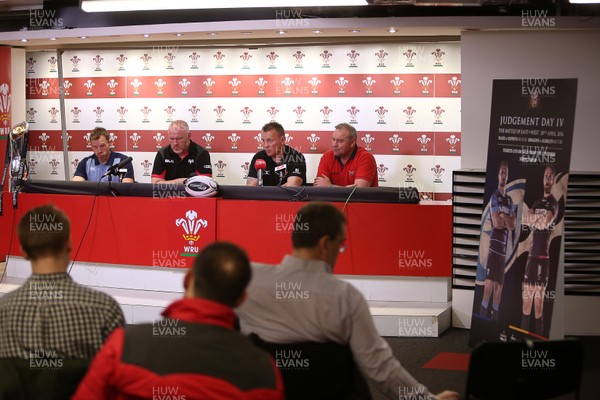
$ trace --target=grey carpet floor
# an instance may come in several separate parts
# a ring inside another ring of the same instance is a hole
[[[426,386],[434,393],[438,393],[445,389],[454,390],[464,395],[467,379],[467,372],[446,370],[426,369],[421,367],[441,352],[470,353],[471,349],[468,345],[470,331],[465,329],[450,328],[438,338],[386,338],[390,345],[395,355],[404,367],[420,382]],[[600,336],[584,336],[577,338],[584,343],[585,352],[584,369],[581,384],[581,400],[600,400]],[[386,399],[383,394],[371,386],[371,391],[374,400],[382,400]]]

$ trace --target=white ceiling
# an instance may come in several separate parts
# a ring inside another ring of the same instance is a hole
[[[0,45],[25,48],[30,50],[89,48],[131,48],[150,47],[166,43],[181,46],[241,46],[246,47],[296,43],[300,42],[323,43],[354,43],[374,41],[459,40],[461,32],[467,30],[524,30],[521,18],[516,16],[470,17],[411,17],[357,18],[292,18],[178,23],[63,29],[32,29],[0,33]],[[556,23],[553,29],[600,29],[600,18],[555,17]],[[0,0],[0,11],[9,7],[24,6],[23,14],[43,4],[41,0]],[[389,28],[395,28],[397,32],[389,33]],[[280,29],[287,33],[280,34]],[[53,21],[56,25],[61,21]]]

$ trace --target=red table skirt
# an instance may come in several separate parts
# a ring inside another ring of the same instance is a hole
[[[18,209],[13,210],[9,193],[4,193],[4,214],[0,219],[0,260],[6,254],[21,255],[16,234],[16,225],[28,209],[50,202],[67,213],[71,221],[73,249],[72,255],[77,261],[173,268],[191,267],[195,256],[205,245],[216,240],[226,240],[241,245],[247,252],[253,262],[277,263],[291,251],[291,232],[296,211],[305,203],[284,201],[232,200],[217,198],[173,198],[121,197],[20,193]],[[348,203],[344,211],[348,220],[347,233],[347,250],[339,256],[335,271],[339,274],[382,276],[451,276],[452,211],[449,205],[391,204],[377,203]],[[333,203],[341,209],[344,203]]]

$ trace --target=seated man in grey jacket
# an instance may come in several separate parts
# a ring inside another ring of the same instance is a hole
[[[246,334],[256,334],[264,341],[278,343],[311,342],[334,342],[349,345],[356,363],[364,375],[369,378],[391,399],[398,400],[403,393],[434,399],[458,399],[458,392],[445,391],[435,396],[409,374],[394,356],[388,344],[377,332],[364,297],[354,286],[335,277],[332,272],[339,253],[345,249],[346,229],[346,219],[338,209],[327,203],[312,202],[300,209],[296,220],[303,222],[296,225],[292,235],[293,253],[285,257],[279,266],[253,264],[253,276],[248,291],[248,299],[238,311],[240,318],[242,332]],[[294,300],[290,300],[290,292],[294,292]]]

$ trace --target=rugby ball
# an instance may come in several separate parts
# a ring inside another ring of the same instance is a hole
[[[216,195],[218,191],[218,184],[211,178],[206,176],[202,176],[198,175],[187,179],[184,183],[185,189],[188,194],[193,197],[211,197]]]

